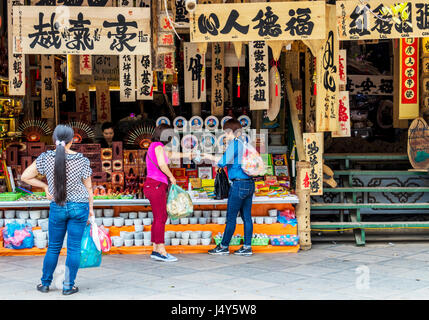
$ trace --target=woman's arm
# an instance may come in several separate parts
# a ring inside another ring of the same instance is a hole
[[[192,159],[193,154],[190,152],[185,152],[185,153],[173,151],[167,150],[169,151],[165,151],[169,159],[176,159],[187,158]]]
[[[47,184],[40,180],[36,178],[38,174],[37,168],[36,165],[36,161],[34,161],[30,166],[25,169],[21,176],[21,181],[22,181],[30,185],[35,187],[42,188],[45,190],[46,196],[48,200],[52,200],[53,198],[51,194],[49,192],[49,188]]]
[[[170,180],[172,184],[176,184],[176,180],[170,170],[165,161],[164,153],[164,149],[162,146],[158,146],[155,148],[155,152],[157,160],[158,165],[161,170]]]
[[[94,216],[93,201],[93,194],[91,177],[87,177],[89,178],[83,179],[83,182],[88,192],[89,196],[89,214],[90,216]]]

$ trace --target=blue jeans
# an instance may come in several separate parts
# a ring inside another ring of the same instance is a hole
[[[80,263],[81,244],[83,233],[87,223],[89,214],[89,203],[84,203],[68,202],[63,206],[58,206],[55,202],[51,202],[50,206],[49,221],[49,240],[47,252],[45,256],[43,266],[42,285],[46,286],[50,286],[53,278],[53,274],[57,265],[59,255],[62,248],[65,235],[67,231],[67,254],[65,274],[65,279],[63,283],[63,289],[68,290],[72,288],[75,280]]]
[[[244,245],[251,246],[251,242],[253,231],[253,225],[251,217],[252,200],[255,189],[254,181],[249,179],[250,180],[240,180],[234,181],[229,191],[227,207],[227,213],[226,226],[221,244],[225,247],[228,246],[235,231],[236,225],[236,220],[239,210],[241,214],[244,223]]]

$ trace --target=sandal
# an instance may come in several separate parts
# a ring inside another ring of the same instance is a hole
[[[70,289],[68,290],[64,290],[63,288],[62,294],[65,295],[70,295],[78,292],[79,291],[78,287],[74,286]]]
[[[41,292],[44,293],[50,292],[49,291],[49,286],[45,286],[41,284],[37,285],[36,289]]]

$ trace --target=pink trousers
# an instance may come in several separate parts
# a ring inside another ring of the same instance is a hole
[[[145,183],[143,187],[145,196],[150,202],[154,218],[151,230],[151,241],[155,244],[164,244],[165,224],[168,216],[166,207],[167,197],[167,193],[168,185],[164,183],[147,177]]]

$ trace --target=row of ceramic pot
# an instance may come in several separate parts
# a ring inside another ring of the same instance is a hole
[[[20,224],[28,224],[33,228],[39,226],[44,230],[42,231],[46,231],[48,230],[48,226],[49,220],[48,218],[44,219],[0,219],[0,228],[6,226],[7,224],[16,222]]]
[[[49,210],[33,210],[29,211],[23,210],[6,210],[4,211],[0,211],[0,219],[25,219],[23,220],[32,219],[30,220],[44,219],[48,218],[49,214]]]

